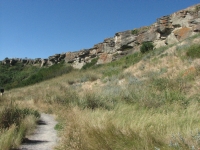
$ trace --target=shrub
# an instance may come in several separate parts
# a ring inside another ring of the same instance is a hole
[[[87,72],[83,74],[82,73],[81,79],[80,77],[78,81],[80,82],[84,82],[91,81],[91,82],[96,81],[99,77],[99,75],[92,72]]]
[[[29,65],[25,66],[21,66],[23,65],[20,63],[15,64],[15,66],[11,66],[9,67],[4,65],[0,65],[0,73],[1,71],[0,78],[0,85],[4,87],[5,87],[6,90],[18,87],[21,87],[33,84],[46,80],[66,74],[72,71],[73,70],[72,66],[66,65],[64,61],[61,62],[53,65],[47,68],[41,68],[34,66]]]
[[[88,92],[83,96],[82,103],[79,104],[79,106],[85,108],[92,109],[92,110],[100,108],[103,109],[108,109],[108,110],[112,108],[110,107],[108,102],[99,95],[96,94],[92,92]]]
[[[186,53],[187,56],[193,58],[200,58],[200,45],[194,45],[189,48],[188,49]]]
[[[54,128],[54,129],[59,131],[63,129],[63,125],[61,123],[57,123]]]
[[[16,124],[18,126],[25,117],[25,116],[30,115],[32,115],[36,117],[40,117],[40,114],[36,111],[28,108],[22,109],[20,109],[15,106],[11,106],[9,107],[5,107],[3,111],[0,114],[0,127],[3,128],[7,128],[11,126],[12,124]]]
[[[93,66],[97,63],[98,59],[99,58],[95,58],[91,60],[91,62],[85,64],[82,68],[83,69],[87,69]]]
[[[24,86],[30,85],[33,84],[46,80],[51,79],[55,77],[62,76],[60,75],[66,74],[72,71],[73,70],[72,66],[68,66],[64,64],[64,61],[58,64],[55,64],[47,68],[42,68],[35,73],[36,74],[31,75],[28,79],[24,80],[18,85],[19,87]]]
[[[154,46],[152,42],[143,42],[141,48],[140,46],[140,51],[143,53],[147,52],[151,50],[153,50]]]
[[[132,33],[133,35],[137,35],[139,31],[137,30],[139,29],[136,29],[132,30]]]

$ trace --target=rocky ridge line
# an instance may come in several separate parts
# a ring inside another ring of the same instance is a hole
[[[73,52],[69,52],[61,54],[56,54],[47,58],[49,59],[43,59],[39,58],[33,59],[21,59],[17,58],[13,59],[6,58],[2,61],[0,61],[0,64],[5,65],[14,65],[19,62],[25,65],[31,64],[29,65],[39,64],[41,67],[46,66],[50,66],[54,64],[58,63],[64,60],[67,63],[71,64],[75,68],[81,69],[83,65],[90,62],[94,58],[98,58],[97,64],[102,64],[110,62],[115,60],[125,55],[138,51],[142,43],[148,41],[152,41],[156,48],[160,48],[159,47],[171,44],[176,43],[185,39],[200,32],[200,4],[195,5],[174,13],[170,15],[158,18],[156,22],[152,25],[139,28],[116,33],[114,37],[106,38],[103,42],[96,44],[90,49],[84,49],[79,51]]]

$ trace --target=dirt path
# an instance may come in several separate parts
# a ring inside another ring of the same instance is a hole
[[[56,130],[54,130],[54,128],[57,123],[52,115],[42,113],[36,129],[33,135],[31,135],[27,136],[25,140],[20,147],[19,150],[52,150],[53,148],[56,144],[58,139],[57,136]]]

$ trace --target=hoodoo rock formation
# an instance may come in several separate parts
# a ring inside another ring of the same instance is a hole
[[[70,64],[75,68],[82,68],[82,66],[89,62],[94,58],[98,58],[97,64],[101,64],[110,62],[115,60],[119,58],[123,55],[127,55],[136,51],[138,51],[142,43],[146,41],[150,41],[154,43],[155,48],[175,43],[185,39],[186,38],[196,34],[200,32],[200,4],[195,5],[169,15],[158,18],[156,22],[152,25],[139,28],[116,33],[112,38],[106,38],[103,42],[96,44],[91,48],[78,51],[74,52],[68,52],[65,54],[56,54],[47,58],[49,59],[39,59],[41,58],[33,59],[18,59],[20,58],[12,59],[6,58],[2,61],[0,61],[0,64],[4,65],[8,65],[12,66],[20,62],[25,65],[32,64],[39,64],[41,67],[46,66],[50,66],[59,62],[64,61]]]

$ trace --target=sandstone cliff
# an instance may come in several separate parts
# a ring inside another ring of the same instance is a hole
[[[138,51],[142,43],[142,42],[149,41],[153,42],[156,48],[166,45],[175,43],[183,40],[188,37],[196,34],[200,32],[200,4],[195,5],[174,13],[170,15],[158,18],[156,22],[152,25],[139,28],[116,33],[112,38],[106,38],[103,42],[96,44],[91,48],[78,51],[74,52],[68,52],[65,54],[56,54],[47,58],[49,59],[39,59],[41,58],[33,59],[12,59],[6,58],[2,61],[0,61],[0,64],[4,65],[8,64],[13,65],[19,61],[25,65],[30,64],[38,64],[42,67],[45,66],[49,66],[59,62],[65,60],[66,63],[70,63],[74,68],[80,69],[85,64],[89,62],[94,58],[98,57],[98,61],[97,64],[101,64],[110,62],[115,60],[119,58],[124,55],[127,55],[136,51]]]

